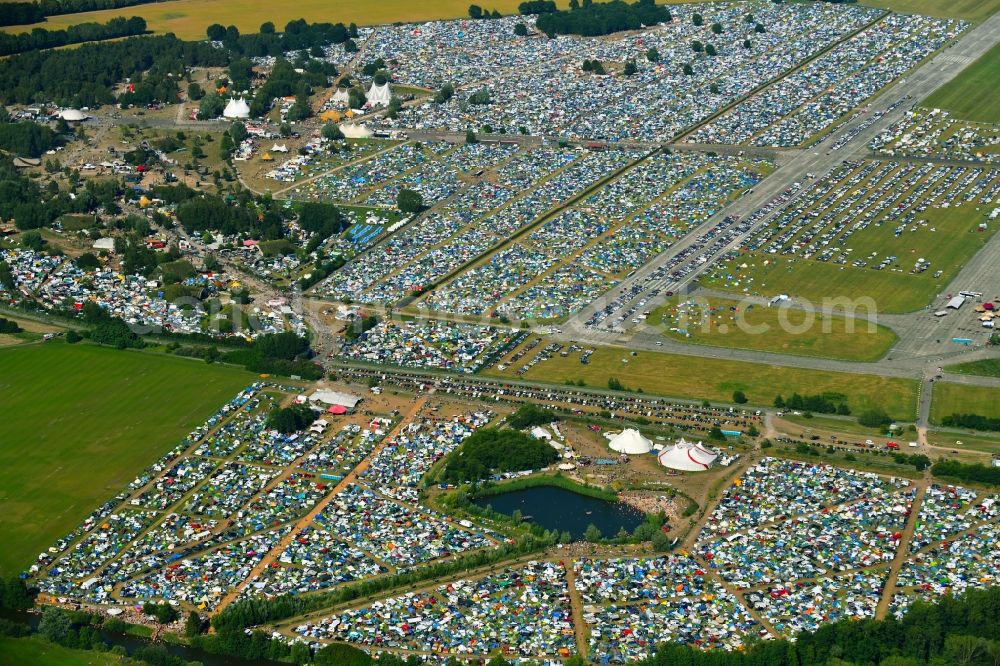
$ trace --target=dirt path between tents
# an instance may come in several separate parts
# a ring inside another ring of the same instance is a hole
[[[925,478],[913,482],[917,489],[917,493],[911,506],[910,514],[907,519],[902,535],[897,545],[896,554],[891,564],[876,612],[875,618],[879,620],[884,619],[896,588],[896,583],[900,569],[909,554],[909,548],[918,520],[919,511],[925,497],[929,482],[925,472]]]
[[[367,470],[373,460],[380,454],[383,449],[396,439],[404,427],[408,426],[426,405],[431,394],[430,392],[419,398],[391,432],[337,484],[329,494],[324,498],[307,514],[297,521],[294,527],[260,560],[247,577],[224,597],[218,606],[216,612],[220,613],[229,605],[238,598],[242,591],[280,556],[296,536],[300,532],[311,524],[316,517],[332,502],[334,498],[355,482],[359,476]]]
[[[573,624],[577,650],[579,655],[585,658],[588,654],[587,625],[583,618],[583,614],[582,601],[579,592],[576,587],[576,581],[574,565],[575,560],[569,560],[564,567],[567,582],[568,592],[570,599],[572,620]]]

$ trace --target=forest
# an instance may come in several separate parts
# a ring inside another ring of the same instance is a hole
[[[103,24],[92,22],[76,24],[64,29],[50,31],[43,28],[36,28],[29,32],[13,34],[9,33],[0,33],[0,57],[34,50],[45,49],[86,42],[93,42],[143,34],[146,30],[146,21],[140,17],[116,17]]]

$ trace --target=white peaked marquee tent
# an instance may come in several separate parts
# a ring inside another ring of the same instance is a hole
[[[242,98],[231,98],[223,112],[223,117],[229,119],[245,119],[249,118],[250,112],[249,104]]]
[[[652,450],[652,442],[648,439],[642,436],[637,430],[629,428],[624,430],[613,438],[609,444],[610,448],[616,452],[623,453],[630,455],[636,455],[648,453]]]
[[[720,454],[705,446],[700,442],[694,443],[681,439],[674,446],[666,448],[657,455],[659,463],[668,468],[680,471],[704,471],[710,468]]]
[[[372,106],[388,107],[391,99],[391,91],[388,82],[382,85],[378,86],[373,83],[366,96],[368,103]]]

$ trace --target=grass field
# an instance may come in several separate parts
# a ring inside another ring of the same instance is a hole
[[[870,333],[867,322],[808,313],[803,311],[744,304],[731,299],[698,299],[698,305],[678,309],[676,299],[652,312],[646,321],[668,338],[687,343],[854,361],[874,361],[885,355],[897,339],[893,330],[879,325]]]
[[[5,418],[0,419],[0,544],[0,573],[11,574],[31,564],[37,554],[74,527],[99,504],[122,489],[143,468],[153,462],[257,376],[244,371],[169,356],[60,343],[0,348],[0,400]]]
[[[91,651],[70,649],[36,638],[23,638],[19,639],[0,637],[0,663],[13,665],[36,666],[109,666],[122,663],[121,658],[116,655]]]
[[[931,411],[931,420],[936,423],[940,423],[942,418],[955,413],[976,414],[993,418],[1000,418],[1000,389],[987,387],[973,386],[943,382],[934,383]]]
[[[984,20],[1000,9],[1000,0],[955,0],[948,2],[940,0],[866,0],[863,4],[870,6],[884,8],[903,13],[915,13],[941,17],[958,18],[976,22]]]
[[[927,436],[929,443],[935,446],[958,450],[966,450],[992,454],[1000,453],[1000,433],[994,438],[983,436],[974,436],[962,433],[958,433],[934,431],[928,431]],[[961,445],[956,443],[961,441]]]
[[[853,413],[859,413],[870,407],[880,407],[892,416],[901,420],[913,420],[915,415],[917,384],[914,380],[811,370],[642,351],[633,357],[627,350],[602,346],[596,350],[586,365],[580,363],[578,353],[566,357],[556,356],[531,368],[522,378],[559,384],[582,379],[588,387],[606,388],[610,378],[614,377],[631,390],[641,389],[646,392],[673,397],[731,402],[733,391],[743,390],[752,405],[770,406],[778,393],[786,397],[795,392],[802,394],[839,393],[844,395]],[[516,379],[513,367],[504,372],[492,370],[487,373]]]
[[[954,116],[973,121],[992,123],[1000,122],[1000,45],[995,45],[991,50],[967,67],[956,77],[937,90],[922,102],[922,106],[945,109],[952,112]]]
[[[967,204],[950,208],[927,208],[920,217],[929,221],[928,227],[915,234],[910,233],[894,236],[891,224],[880,227],[873,225],[853,235],[848,243],[858,258],[875,252],[882,256],[896,255],[900,271],[859,268],[802,258],[790,259],[755,253],[742,256],[729,262],[714,275],[702,278],[701,283],[712,288],[772,296],[782,293],[810,301],[814,306],[822,306],[825,298],[872,298],[881,313],[906,313],[924,308],[955,277],[965,263],[987,243],[993,231],[979,232],[977,228],[989,211],[984,207]],[[908,271],[918,257],[931,262],[931,269],[919,274],[912,274]],[[933,273],[939,269],[944,272],[935,279]]]
[[[992,377],[1000,377],[1000,358],[994,359],[986,359],[948,366],[945,369],[950,372],[959,374]]]

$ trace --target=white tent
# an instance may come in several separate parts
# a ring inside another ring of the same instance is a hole
[[[701,442],[694,443],[681,439],[674,446],[664,449],[657,457],[660,464],[668,468],[680,471],[703,471],[709,469],[718,457],[719,453],[704,446]]]
[[[57,116],[68,122],[79,122],[87,119],[89,117],[80,110],[76,109],[68,108],[62,110],[57,113]]]
[[[344,88],[338,88],[331,97],[331,102],[335,105],[346,106],[349,101],[349,97],[348,90]]]
[[[388,107],[391,99],[391,91],[388,82],[382,85],[378,86],[373,83],[366,96],[368,103],[372,106]]]
[[[339,128],[344,136],[344,137],[349,139],[370,138],[373,134],[369,128],[361,124],[348,124],[347,123],[339,125]]]
[[[648,439],[642,436],[637,430],[629,428],[624,430],[610,441],[609,445],[612,450],[630,455],[635,455],[649,453],[652,449],[652,442]]]
[[[250,112],[249,106],[245,100],[242,97],[238,99],[232,97],[223,111],[223,117],[229,119],[245,119],[249,118]]]

